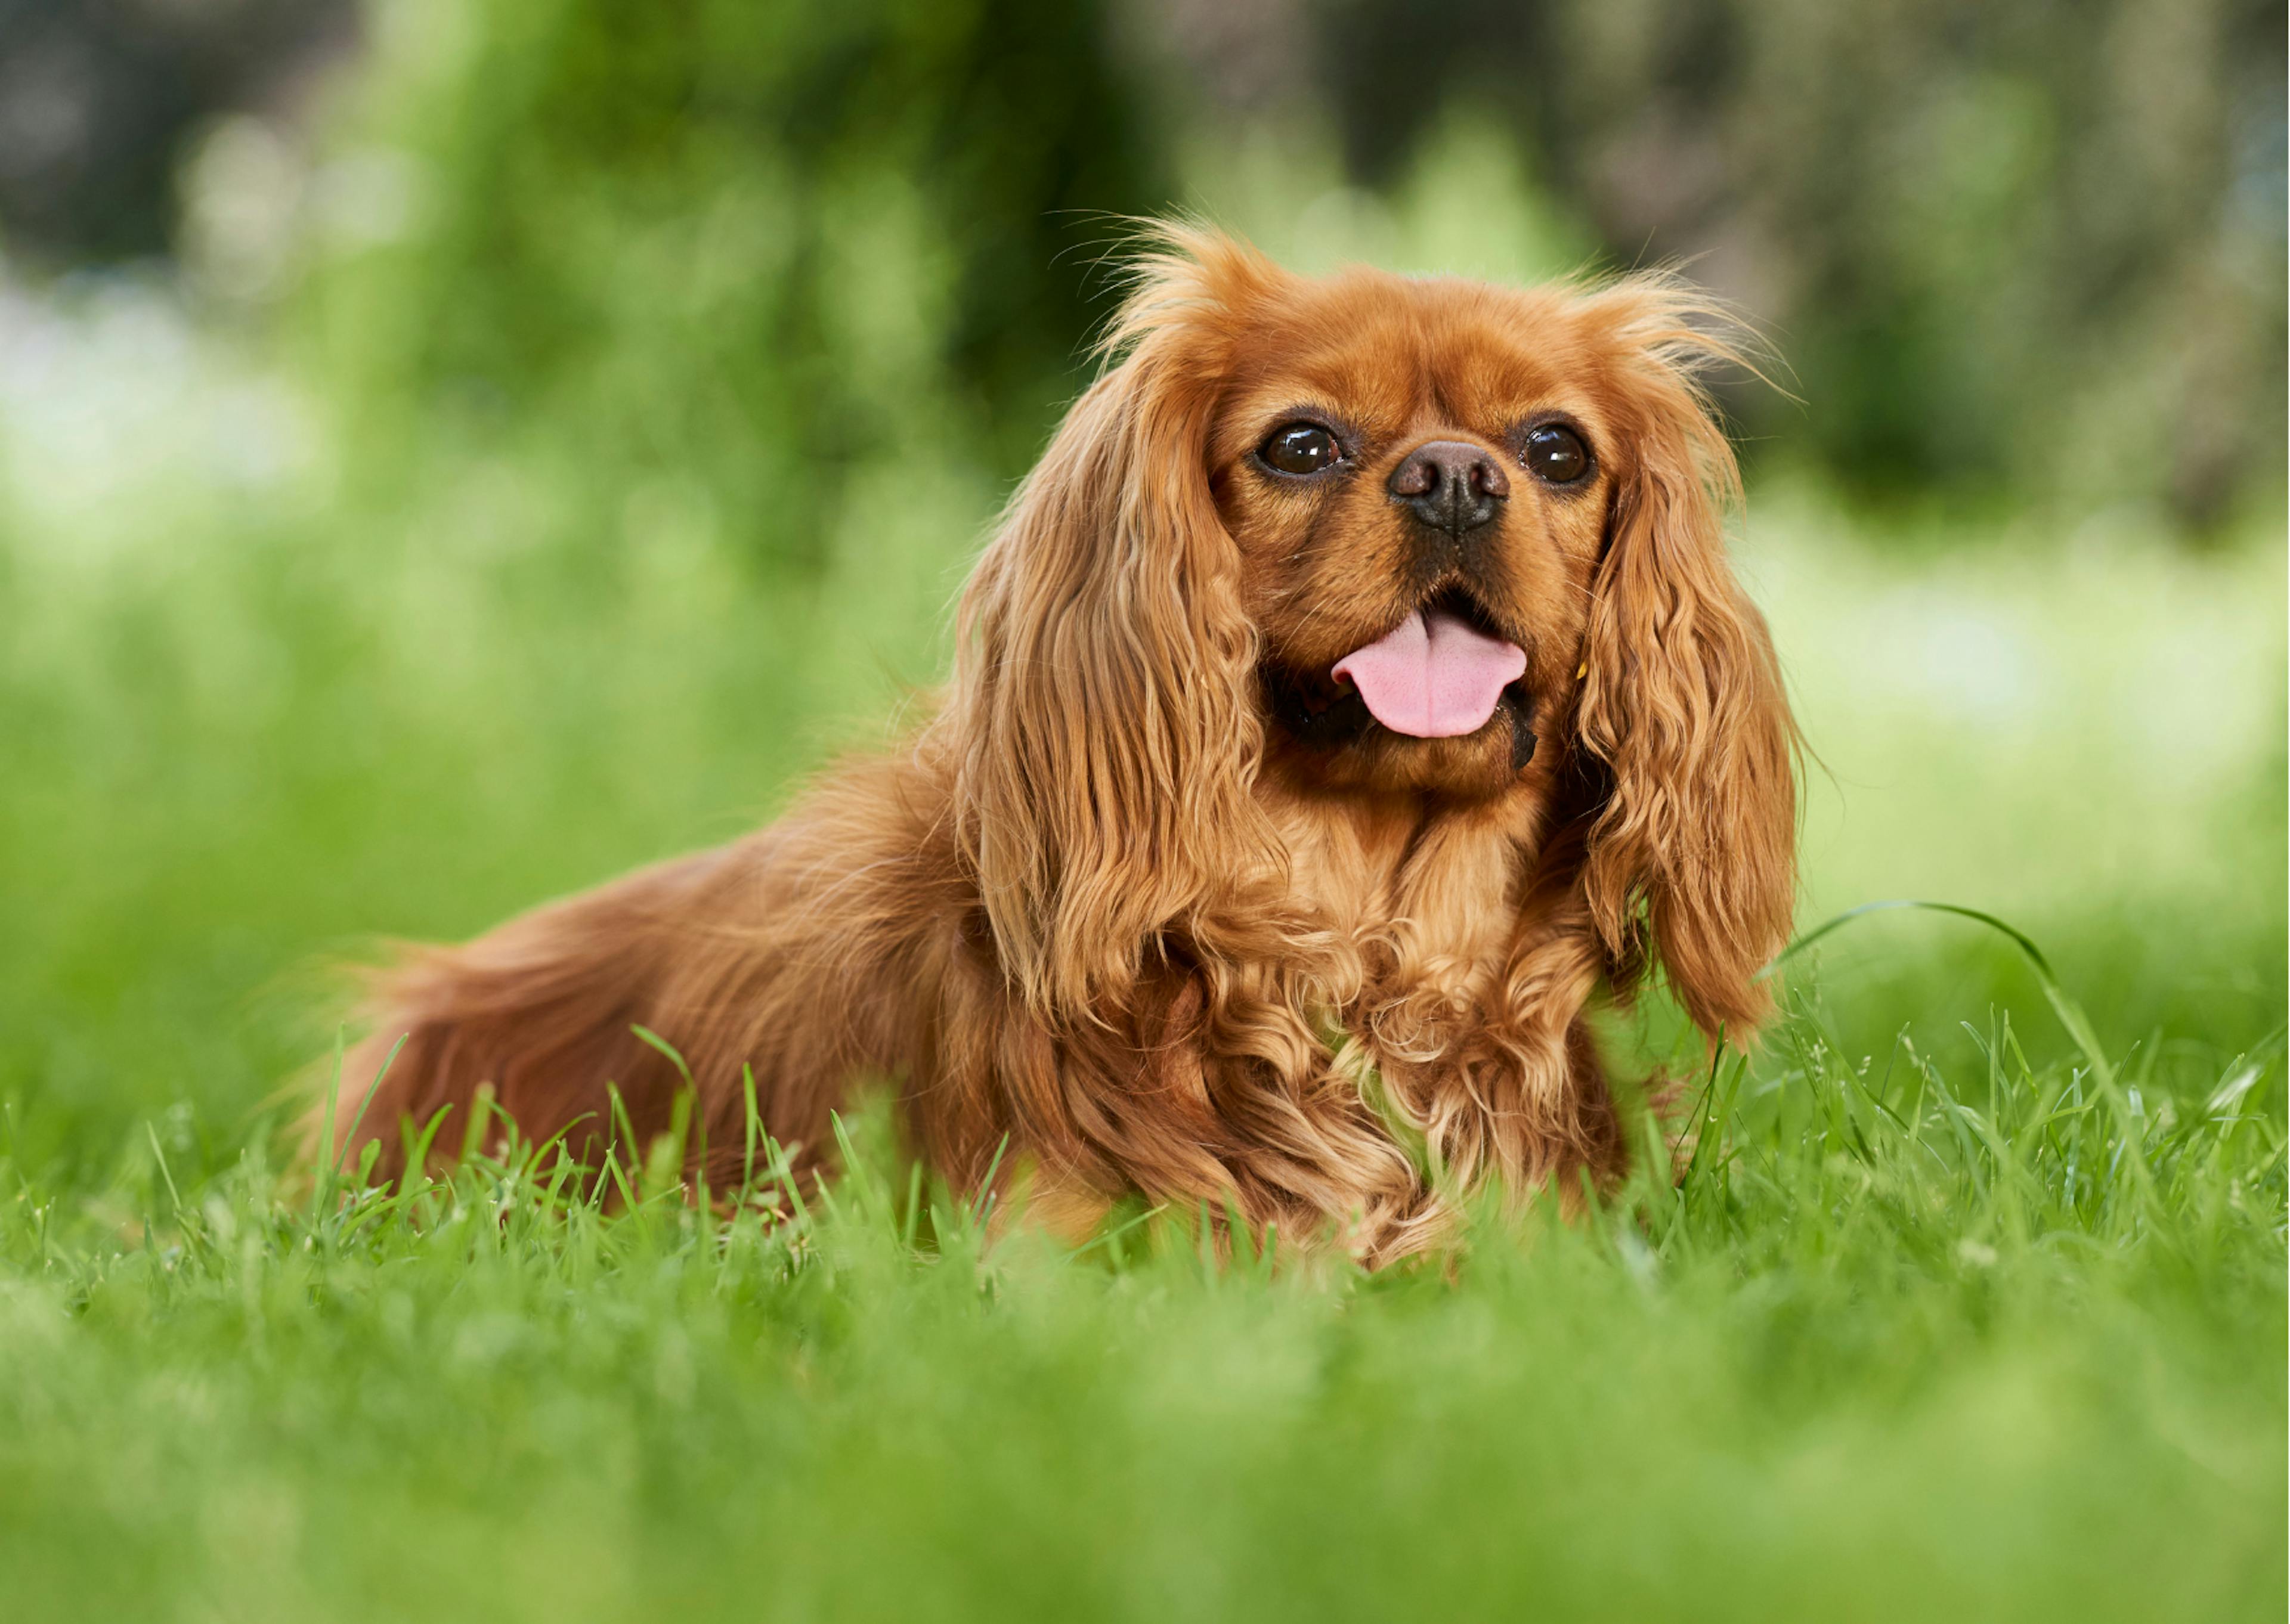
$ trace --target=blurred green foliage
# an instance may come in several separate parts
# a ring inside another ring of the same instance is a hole
[[[292,311],[336,398],[354,412],[353,447],[380,442],[376,476],[393,475],[402,433],[448,444],[515,439],[537,421],[577,475],[612,495],[660,475],[698,483],[743,545],[761,558],[821,564],[854,470],[908,458],[958,453],[1006,479],[1022,469],[1084,373],[1088,252],[1107,236],[1103,211],[1143,212],[1166,197],[1166,181],[1095,7],[1053,0],[859,0],[829,6],[697,0],[634,8],[590,0],[416,0],[384,13],[340,143],[397,166],[404,196],[389,239],[321,257]]]
[[[1727,398],[1762,457],[1809,463],[1868,497],[1969,504],[2155,505],[2189,532],[2209,533],[2284,485],[2285,16],[2264,0],[1896,0],[1873,6],[1800,0],[856,0],[831,5],[679,0],[638,8],[585,0],[334,0],[208,8],[0,0],[0,230],[25,265],[148,251],[165,237],[164,175],[187,152],[183,252],[204,259],[216,220],[285,212],[335,247],[268,284],[375,434],[408,417],[445,443],[491,443],[544,413],[608,509],[633,482],[669,466],[712,493],[757,557],[819,562],[853,468],[893,456],[975,455],[1004,478],[1023,467],[1077,377],[1106,217],[1197,203],[1204,152],[1223,159],[1277,132],[1298,187],[1332,182],[1306,155],[1325,144],[1354,181],[1388,196],[1459,118],[1491,117],[1597,261],[1681,259],[1774,334],[1802,403],[1743,389]],[[205,208],[219,110],[249,108],[285,154],[255,195]]]
[[[1339,0],[1319,34],[1348,156],[1358,173],[1388,181],[1452,100],[1497,108],[1540,161],[1537,172],[1623,262],[1678,255],[1775,335],[1803,407],[1747,391],[1731,401],[1753,432],[1877,497],[2007,492],[2086,508],[2125,500],[2158,504],[2196,528],[2214,527],[2242,498],[2280,492],[2284,439],[2284,10],[2269,0],[1896,1],[1877,5],[1814,0]]]

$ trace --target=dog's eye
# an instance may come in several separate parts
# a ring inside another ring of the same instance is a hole
[[[1571,484],[1581,478],[1590,466],[1588,451],[1581,438],[1573,431],[1558,424],[1546,424],[1529,430],[1525,437],[1520,460],[1530,471],[1546,482],[1557,484]]]
[[[1320,472],[1342,460],[1342,451],[1332,432],[1316,424],[1293,423],[1276,430],[1260,448],[1259,456],[1268,466],[1282,473],[1301,476]]]

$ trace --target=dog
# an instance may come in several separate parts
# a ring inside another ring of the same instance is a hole
[[[402,1172],[420,1124],[487,1092],[525,1135],[594,1164],[615,1140],[661,1133],[688,1084],[711,1184],[737,1179],[752,1109],[805,1177],[830,1165],[834,1112],[861,1078],[885,1082],[910,1148],[960,1191],[1023,1181],[1027,1210],[1058,1234],[1084,1235],[1118,1203],[1143,1198],[1381,1264],[1435,1245],[1467,1190],[1611,1188],[1629,1151],[1586,1012],[1601,987],[1625,1003],[1655,970],[1709,1042],[1745,1041],[1771,1010],[1758,972],[1784,941],[1794,911],[1797,739],[1765,623],[1730,572],[1720,530],[1739,476],[1701,378],[1741,354],[1684,284],[1660,273],[1531,291],[1355,268],[1311,280],[1207,228],[1173,225],[1145,247],[1090,386],[1010,501],[963,592],[952,682],[908,743],[832,771],[772,827],[531,912],[464,946],[410,951],[380,974],[351,1078],[380,1074],[336,1156],[376,1139],[379,1175]]]

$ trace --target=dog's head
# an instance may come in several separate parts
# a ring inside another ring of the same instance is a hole
[[[1173,229],[1109,335],[1110,369],[1072,410],[973,579],[956,694],[965,831],[1005,968],[1046,1012],[1120,994],[1162,932],[1204,932],[1277,896],[1282,860],[1253,791],[1264,776],[1339,814],[1349,798],[1414,796],[1433,814],[1517,796],[1587,796],[1591,808],[1580,883],[1618,982],[1629,984],[1655,951],[1688,1010],[1706,1029],[1754,1025],[1766,1004],[1752,976],[1786,933],[1793,892],[1790,729],[1762,622],[1733,583],[1718,524],[1734,464],[1695,381],[1696,367],[1726,352],[1676,283],[1638,276],[1588,291],[1522,291],[1353,270],[1320,282],[1293,276],[1226,237]]]

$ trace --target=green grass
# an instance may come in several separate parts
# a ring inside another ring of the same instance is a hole
[[[774,577],[740,559],[703,497],[667,475],[609,504],[548,445],[408,451],[390,500],[343,492],[326,460],[252,484],[206,469],[193,429],[230,376],[140,421],[131,393],[80,403],[135,451],[83,457],[0,398],[0,1583],[14,1619],[1491,1616],[2279,1618],[2285,1606],[2284,636],[2278,515],[2206,554],[2177,548],[2126,516],[2077,529],[2030,516],[1882,522],[1769,477],[1739,550],[1773,621],[1810,740],[1806,921],[1878,897],[1929,896],[2004,916],[2048,953],[2078,1033],[2010,942],[1961,917],[1886,913],[1827,937],[1790,967],[1790,1014],[1750,1063],[1708,1080],[1701,1154],[1678,1188],[1645,1181],[1581,1227],[1483,1214],[1456,1265],[1370,1278],[1295,1260],[1205,1266],[1166,1218],[1076,1259],[980,1241],[975,1214],[920,1212],[879,1148],[825,1207],[780,1225],[709,1226],[668,1191],[607,1217],[546,1190],[534,1170],[475,1161],[448,1183],[344,1200],[287,1178],[275,1140],[281,1083],[332,1044],[324,966],[379,933],[459,936],[541,898],[752,825],[832,749],[871,739],[942,663],[942,610],[997,492],[951,466],[859,491],[821,578]],[[1698,1063],[1661,1005],[1613,1027],[1618,1053]]]
[[[1700,1091],[1698,1149],[1682,1182],[1644,1180],[1587,1224],[1481,1213],[1454,1264],[1368,1277],[1311,1260],[1206,1259],[1166,1215],[1070,1258],[1022,1238],[988,1246],[978,1216],[863,1150],[837,1189],[811,1204],[759,1173],[729,1224],[700,1217],[658,1170],[610,1217],[515,1152],[392,1191],[292,1193],[254,1147],[204,1188],[184,1189],[155,1138],[146,1174],[77,1204],[28,1189],[0,1212],[0,1552],[14,1618],[467,1618],[1479,1617],[2273,1618],[2283,1610],[2283,1065],[2279,1043],[2238,1061],[2206,1100],[2183,1107],[2102,1066],[2031,1068],[2007,1021],[1983,1034],[1985,1072],[1950,1080],[1905,1045],[1878,1068],[1846,1063],[1814,1010],[1782,1028],[1770,1070],[1722,1066]]]

